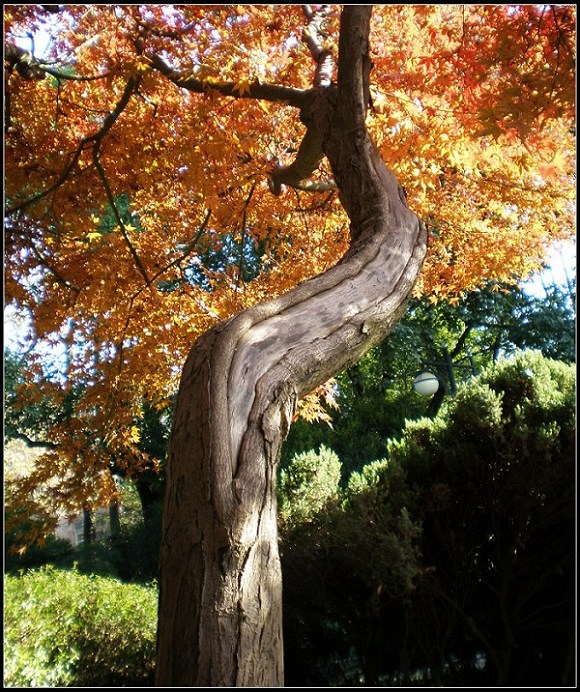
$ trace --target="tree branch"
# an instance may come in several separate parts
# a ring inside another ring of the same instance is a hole
[[[60,284],[67,289],[78,295],[80,293],[80,289],[65,279],[62,275],[40,252],[36,247],[31,238],[28,238],[30,247],[34,255],[42,266],[49,270],[56,280]]]
[[[201,236],[207,227],[211,214],[211,209],[208,209],[206,216],[193,239],[185,248],[180,256],[170,262],[152,276],[151,280],[151,284],[160,276],[172,267],[178,265],[192,253]]]
[[[234,83],[204,80],[185,75],[172,68],[156,53],[148,56],[152,66],[177,86],[198,93],[206,93],[214,91],[225,96],[260,99],[275,102],[284,102],[301,109],[306,104],[311,91],[256,82],[242,87]],[[272,193],[278,197],[283,185],[314,192],[327,191],[337,187],[332,179],[321,181],[306,181],[318,167],[324,155],[322,149],[320,137],[313,128],[308,128],[301,144],[295,161],[288,166],[276,166],[270,175],[269,186]],[[327,5],[315,11],[309,6],[304,6],[304,12],[309,24],[303,31],[303,39],[317,65],[314,78],[314,88],[330,87],[334,65],[331,52],[322,48],[321,39],[323,33],[322,24],[331,11]]]
[[[291,186],[295,189],[303,191],[319,193],[333,191],[337,189],[336,182],[331,178],[321,180],[303,180]]]
[[[39,80],[44,79],[48,74],[60,80],[77,81],[94,81],[107,77],[108,73],[89,76],[72,75],[57,69],[49,67],[40,61],[23,48],[9,42],[5,42],[4,47],[4,58],[10,71],[15,68],[21,77],[28,80]]]
[[[238,274],[236,282],[236,290],[238,290],[242,279],[244,264],[244,246],[246,238],[246,233],[247,211],[255,190],[256,183],[254,181],[244,205],[242,217],[242,222],[240,246],[238,269]]]
[[[87,141],[85,137],[80,143],[69,162],[65,167],[55,182],[46,189],[11,207],[6,210],[6,215],[10,215],[22,210],[34,204],[58,189],[66,180],[86,147]]]
[[[80,157],[83,151],[93,146],[92,156],[95,167],[103,185],[108,202],[113,212],[127,246],[137,268],[147,285],[151,283],[146,270],[136,250],[131,241],[116,205],[114,196],[99,157],[100,149],[105,137],[128,104],[131,97],[138,89],[141,78],[132,76],[128,79],[121,97],[114,109],[105,118],[101,127],[96,133],[82,139],[69,163],[64,169],[54,184],[19,204],[14,206],[6,211],[7,215],[23,209],[39,201],[59,188],[67,179]]]
[[[34,440],[27,435],[14,429],[10,429],[6,431],[6,437],[9,439],[17,439],[23,441],[28,448],[41,448],[54,450],[58,448],[57,444],[47,441],[38,441]]]
[[[206,94],[213,91],[230,97],[257,99],[273,102],[287,103],[292,106],[300,108],[305,101],[308,90],[269,84],[262,84],[257,81],[241,87],[237,83],[197,79],[191,75],[187,76],[172,68],[158,55],[154,54],[148,56],[152,66],[163,75],[177,86],[196,93]]]
[[[302,38],[316,64],[316,69],[313,83],[315,88],[331,86],[335,64],[331,51],[324,48],[322,44],[322,39],[325,35],[323,28],[323,24],[327,17],[333,10],[327,5],[323,5],[317,10],[313,10],[310,5],[303,5],[303,12],[308,20],[308,24],[303,31]]]
[[[307,131],[300,145],[296,158],[293,163],[287,166],[276,166],[270,174],[269,181],[270,191],[277,197],[281,192],[282,184],[298,189],[313,192],[325,192],[336,188],[336,183],[332,178],[324,181],[309,181],[308,179],[319,166],[324,157],[321,135],[313,125],[303,119],[307,127]],[[316,64],[316,68],[313,80],[314,89],[326,89],[332,86],[332,75],[334,68],[334,60],[331,52],[325,49],[322,44],[324,33],[322,27],[323,22],[331,11],[328,6],[324,5],[318,10],[314,10],[308,5],[304,5],[303,11],[308,21],[308,26],[303,30],[302,38]]]
[[[282,185],[286,185],[300,189],[306,189],[309,185],[311,189],[316,184],[304,182],[319,166],[324,156],[322,148],[322,141],[320,135],[314,127],[308,127],[293,163],[287,166],[276,166],[271,173],[268,181],[271,192],[276,196],[280,194]],[[325,190],[332,189],[328,180]],[[334,180],[331,184],[335,187]]]
[[[40,70],[32,54],[21,47],[11,43],[4,42],[4,57],[5,65],[10,73],[15,68],[19,75],[25,79],[29,80],[38,79],[43,79],[45,76],[44,72]]]
[[[458,356],[461,352],[473,328],[473,324],[468,324],[458,339],[453,349],[449,354],[452,359]]]
[[[151,282],[138,254],[130,239],[128,233],[115,202],[114,196],[104,170],[98,156],[99,150],[97,145],[93,150],[93,161],[105,189],[109,205],[112,210],[122,235],[138,270],[148,287]]]
[[[128,80],[122,95],[114,110],[110,112],[104,120],[101,128],[95,134],[87,136],[81,140],[70,161],[65,167],[55,182],[46,189],[11,207],[6,210],[6,215],[11,215],[17,211],[22,210],[36,203],[61,187],[67,179],[84,151],[91,146],[99,147],[102,141],[126,107],[132,95],[137,89],[141,78],[131,77]]]
[[[177,86],[196,93],[205,94],[213,91],[225,96],[237,98],[250,98],[285,103],[301,109],[306,103],[311,90],[306,90],[256,82],[242,87],[235,83],[204,80],[183,74],[169,66],[157,53],[148,56],[151,66]],[[288,167],[277,166],[272,173],[269,182],[270,188],[274,195],[279,195],[283,184],[309,191],[327,191],[335,187],[334,181],[330,180],[313,182],[304,182],[319,165],[323,157],[319,135],[309,130],[303,139],[295,162]],[[309,29],[305,30],[305,39],[313,56],[317,62],[317,69],[315,75],[315,86],[329,86],[333,65],[330,52],[322,49],[319,42],[320,25],[330,10],[313,11],[305,10],[306,15],[310,18]]]
[[[156,279],[172,267],[178,265],[192,253],[200,238],[207,227],[211,214],[211,209],[209,209],[193,240],[189,243],[179,257],[173,260],[159,270],[151,277],[150,282],[146,286],[142,286],[130,297],[129,306],[125,323],[121,336],[117,341],[118,363],[118,368],[117,373],[119,376],[122,370],[124,353],[124,345],[125,337],[132,315],[133,306],[136,299],[143,291],[148,286],[154,283]]]

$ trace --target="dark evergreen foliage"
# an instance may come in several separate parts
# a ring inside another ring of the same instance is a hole
[[[288,683],[297,686],[317,685],[325,677],[328,685],[402,685],[567,686],[573,683],[575,566],[575,376],[574,367],[530,353],[492,365],[444,406],[437,416],[407,423],[401,439],[389,442],[386,461],[371,463],[352,476],[348,488],[332,506],[283,534],[282,555],[285,578],[285,622]]]

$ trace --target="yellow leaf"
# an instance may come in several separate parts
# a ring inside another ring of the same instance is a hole
[[[248,95],[250,92],[250,81],[246,78],[247,79],[240,80],[236,85],[236,89],[238,92],[240,96],[242,96],[247,93]]]
[[[202,80],[204,85],[211,86],[219,85],[220,84],[220,80],[219,79],[212,76],[209,76]]]

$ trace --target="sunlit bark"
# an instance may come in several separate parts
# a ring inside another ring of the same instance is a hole
[[[281,445],[289,427],[298,398],[360,358],[362,354],[385,337],[399,319],[423,261],[426,242],[425,228],[409,209],[399,185],[382,162],[365,129],[369,65],[367,52],[370,6],[345,8],[341,23],[338,85],[311,90],[300,115],[330,162],[342,202],[351,219],[352,248],[334,268],[274,300],[251,308],[208,332],[194,346],[185,365],[176,408],[170,451],[161,558],[157,685],[164,686],[276,686],[283,685],[281,583],[276,524],[275,478]]]

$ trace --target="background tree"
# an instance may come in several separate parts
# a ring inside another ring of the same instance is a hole
[[[575,377],[572,366],[544,359],[538,353],[516,357],[484,372],[476,385],[465,388],[444,415],[448,425],[421,422],[409,426],[401,443],[390,445],[390,458],[405,460],[408,482],[426,489],[418,498],[423,512],[423,551],[426,563],[437,567],[424,583],[426,591],[418,593],[422,603],[429,601],[438,619],[444,611],[471,642],[473,654],[482,650],[486,658],[486,674],[492,684],[531,684],[541,678],[545,684],[564,685],[570,682],[573,624],[567,613],[573,601],[573,494],[570,485],[574,464],[574,419],[572,403]],[[429,637],[429,615],[420,613],[421,627],[409,629]],[[449,660],[452,649],[459,644],[449,639],[440,660]],[[433,627],[440,629],[442,620],[434,620]]]
[[[285,619],[287,667],[292,685],[410,684],[414,681],[439,685],[566,685],[572,683],[574,639],[574,499],[575,373],[573,366],[530,353],[499,361],[449,399],[435,418],[408,422],[400,439],[389,441],[386,460],[371,463],[351,475],[347,488],[334,488],[334,501],[322,507],[313,502],[306,520],[281,522],[282,560],[285,577]],[[300,470],[304,457],[296,455],[289,468]]]
[[[368,10],[347,9],[340,41],[337,88],[332,85],[332,38],[337,36],[338,13],[327,7],[307,8],[304,42],[297,41],[302,8],[279,15],[275,7],[165,10],[163,6],[72,6],[60,12],[49,62],[28,58],[14,42],[6,52],[8,83],[8,297],[31,311],[37,337],[52,337],[67,321],[67,379],[84,374],[91,383],[66,430],[56,430],[61,454],[48,457],[56,476],[65,464],[76,470],[79,445],[83,450],[82,472],[92,492],[104,495],[112,489],[102,469],[107,450],[128,466],[141,464],[129,427],[142,397],[161,406],[175,380],[175,360],[209,326],[268,296],[285,295],[214,330],[195,347],[211,373],[239,382],[244,358],[261,376],[306,335],[310,346],[294,350],[287,366],[272,370],[272,380],[253,405],[246,393],[255,391],[251,376],[230,397],[223,426],[239,410],[230,449],[199,443],[213,454],[209,476],[219,467],[206,514],[205,548],[193,547],[220,591],[221,612],[246,633],[229,642],[213,634],[217,655],[197,650],[187,623],[179,638],[187,654],[161,646],[161,674],[180,682],[196,679],[277,684],[279,665],[270,663],[261,671],[252,670],[256,627],[243,604],[228,578],[258,554],[241,541],[246,520],[227,479],[235,472],[237,493],[255,488],[262,497],[260,462],[272,465],[297,398],[355,359],[394,326],[422,260],[421,226],[366,136],[365,113],[369,103]],[[373,37],[375,70],[391,87],[373,95],[376,143],[387,163],[395,162],[416,210],[432,224],[431,265],[422,278],[422,290],[439,297],[476,286],[483,276],[505,279],[534,269],[551,237],[571,232],[569,119],[573,111],[572,8],[470,9],[406,8],[377,13]],[[350,222],[351,250],[331,271],[289,293],[283,293],[300,280],[334,264],[348,244],[345,217],[333,196],[329,214],[319,204],[306,210],[283,202],[282,185],[328,191],[329,180],[305,181],[319,164],[326,156]],[[190,266],[202,234],[221,244],[227,229],[238,235],[239,261],[204,287],[191,280]],[[182,479],[176,459],[191,453],[192,439],[179,437],[188,414],[186,390],[196,355],[190,356],[174,427],[171,489],[193,481],[187,472]],[[271,242],[263,261],[269,269],[243,287],[246,236]],[[12,6],[6,24],[8,34],[43,24],[39,8]],[[272,143],[272,121],[285,148],[299,148],[294,163],[274,166],[260,154]],[[332,302],[324,301],[329,318],[304,300],[333,285],[340,289]],[[205,359],[213,338],[227,342],[215,361]],[[307,131],[301,143],[291,108],[300,108]],[[199,517],[169,517],[167,526],[182,526]],[[300,303],[319,319],[297,320]],[[314,90],[306,67],[308,56],[315,59]],[[162,590],[162,612],[179,628],[164,601],[170,589]],[[215,95],[239,97],[220,110]],[[228,662],[235,647],[241,662],[235,673]],[[225,653],[210,671],[202,659]],[[169,571],[191,570],[180,557]],[[170,671],[177,658],[192,668]],[[247,449],[241,439],[250,413]],[[321,242],[321,229],[337,243]],[[437,151],[439,164],[431,164],[429,152]],[[275,346],[266,333],[284,337]],[[218,383],[211,396],[226,396]],[[281,309],[294,328],[290,337]],[[377,230],[389,235],[379,244]],[[331,315],[330,306],[348,311]],[[260,351],[260,366],[251,354]],[[176,506],[173,493],[166,507]]]
[[[4,436],[5,446],[16,439],[37,453],[19,466],[17,475],[9,471],[7,478],[10,491],[7,497],[8,515],[7,520],[8,528],[20,535],[20,543],[15,542],[14,547],[19,550],[50,532],[54,519],[51,515],[55,503],[51,501],[54,490],[47,493],[46,488],[62,482],[64,478],[54,477],[44,462],[52,457],[41,454],[49,450],[58,458],[61,446],[53,442],[55,428],[65,427],[74,415],[75,404],[87,387],[79,382],[74,388],[57,380],[48,394],[33,382],[27,382],[24,375],[31,354],[18,354],[7,349],[5,353],[5,421]],[[160,517],[164,483],[163,469],[171,414],[169,407],[160,411],[145,402],[130,431],[131,438],[142,457],[142,465],[128,468],[109,453],[108,474],[117,480],[126,472],[125,480],[134,485],[140,498],[142,517],[149,525],[149,531],[159,532],[158,521]],[[42,501],[44,522],[34,524],[36,531],[25,530],[20,519],[22,507],[26,516],[26,503],[21,506],[21,498],[30,492]],[[85,505],[76,509],[74,503],[64,505],[71,515],[82,513],[85,519],[85,541],[90,542],[94,537],[93,514],[95,498],[84,492]],[[119,523],[118,511],[121,494],[116,492],[108,496],[112,534]],[[8,464],[13,465],[20,453],[12,444],[7,451]],[[50,364],[43,366],[42,377],[50,377]],[[29,396],[34,388],[34,397]],[[83,450],[79,449],[81,459]]]
[[[292,427],[283,449],[282,464],[287,465],[295,454],[324,445],[336,452],[341,460],[344,479],[364,464],[384,456],[387,439],[400,435],[406,420],[422,416],[438,407],[449,393],[449,377],[443,361],[442,349],[447,348],[456,364],[455,378],[459,381],[481,372],[501,356],[513,355],[521,350],[536,349],[548,357],[567,362],[575,362],[575,293],[571,293],[568,286],[547,285],[544,297],[528,294],[521,287],[494,284],[463,296],[459,301],[433,303],[426,298],[412,299],[406,313],[388,338],[336,378],[334,409],[328,408],[328,421],[298,419]],[[440,395],[431,402],[413,392],[412,381],[425,362],[436,371],[442,383]]]

